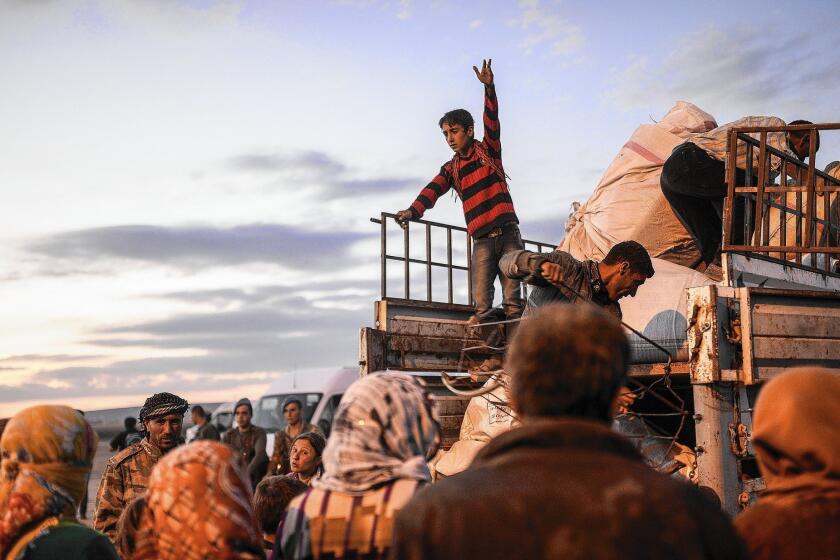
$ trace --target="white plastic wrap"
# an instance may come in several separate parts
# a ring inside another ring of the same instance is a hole
[[[653,263],[655,274],[639,288],[635,297],[628,297],[620,300],[624,322],[636,329],[673,353],[675,361],[686,361],[688,357],[687,341],[686,288],[707,285],[715,283],[713,279],[697,271],[662,259],[654,258]],[[631,363],[650,363],[665,362],[666,358],[662,352],[636,335],[630,334]]]

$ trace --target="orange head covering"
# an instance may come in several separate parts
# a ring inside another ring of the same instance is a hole
[[[79,413],[70,407],[41,405],[25,409],[10,419],[0,441],[1,464],[0,469],[0,559],[7,553],[9,548],[23,532],[39,522],[55,516],[75,516],[77,507],[84,494],[98,439],[91,427]]]
[[[209,558],[224,559],[242,559],[263,558],[262,537],[252,508],[249,478],[236,452],[226,445],[212,441],[198,441],[169,452],[155,467],[150,478],[146,499],[146,507],[142,515],[133,559],[188,560]]]
[[[803,367],[791,369],[768,382],[762,389],[757,400],[753,425],[753,441],[758,462],[767,485],[762,500],[796,500],[815,496],[840,498],[840,389],[840,375],[827,369]]]

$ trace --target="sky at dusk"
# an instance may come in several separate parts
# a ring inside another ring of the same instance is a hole
[[[661,118],[677,100],[691,101],[724,123],[746,115],[775,115],[787,120],[840,121],[840,75],[835,48],[840,42],[840,9],[835,1],[707,1],[678,12],[679,2],[650,2],[342,0],[332,1],[0,0],[0,209],[0,417],[36,402],[63,402],[84,410],[137,405],[152,392],[173,391],[193,401],[226,401],[245,395],[256,398],[277,372],[357,364],[359,327],[372,325],[373,302],[379,295],[379,237],[369,217],[405,208],[451,155],[436,124],[444,111],[463,106],[480,119],[484,92],[470,67],[492,57],[497,82],[505,166],[524,237],[559,242],[572,200],[585,201],[612,158],[637,126]],[[426,217],[462,226],[460,201],[446,195]],[[817,161],[819,168],[840,157],[840,139],[826,134]]]

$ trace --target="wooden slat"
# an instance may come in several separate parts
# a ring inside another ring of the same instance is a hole
[[[463,419],[463,415],[446,415],[440,417],[439,420],[440,426],[442,431],[447,432],[452,432],[459,433]]]
[[[360,330],[359,357],[360,373],[362,375],[386,369],[385,332],[365,327]]]
[[[458,367],[459,357],[454,354],[431,354],[415,353],[405,354],[403,363],[401,354],[397,352],[391,351],[387,353],[387,363],[389,368],[394,369],[401,369],[434,372],[444,371],[448,372],[463,371],[468,364],[465,360],[460,370]]]
[[[840,340],[834,339],[815,339],[798,337],[761,337],[755,336],[753,340],[753,355],[755,360],[768,359],[796,360],[806,358],[813,360],[840,360]]]
[[[764,366],[758,367],[759,375],[759,379],[762,381],[767,381],[780,374],[786,371],[791,367],[797,366],[798,364],[793,363],[785,367],[778,367],[774,366],[772,367]],[[828,363],[824,364],[815,364],[819,367],[835,371],[840,375],[840,368],[832,367],[832,363]],[[814,364],[806,364],[809,365],[816,365]]]
[[[431,399],[436,410],[440,416],[453,415],[463,415],[469,403],[470,399],[465,397],[432,397]]]
[[[783,338],[829,338],[840,339],[840,310],[825,310],[838,312],[828,316],[805,315],[782,313],[762,313],[754,312],[752,319],[753,336],[771,336]]]
[[[391,319],[388,328],[389,333],[412,335],[445,337],[459,339],[470,338],[474,338],[473,334],[465,321],[443,320],[436,321],[425,318],[409,317],[399,316]]]
[[[466,347],[477,345],[483,343],[479,341],[467,341],[457,338],[408,335],[387,333],[386,340],[387,349],[401,352],[442,354],[447,353],[460,355],[460,352]]]

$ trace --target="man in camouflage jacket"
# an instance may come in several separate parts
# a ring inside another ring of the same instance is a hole
[[[117,522],[123,510],[132,499],[145,494],[152,469],[161,457],[179,443],[183,417],[188,407],[188,402],[170,393],[158,393],[147,399],[139,415],[141,428],[145,436],[140,442],[132,444],[109,459],[104,470],[96,498],[96,505],[93,523],[94,528],[106,534],[111,540],[115,542]]]

